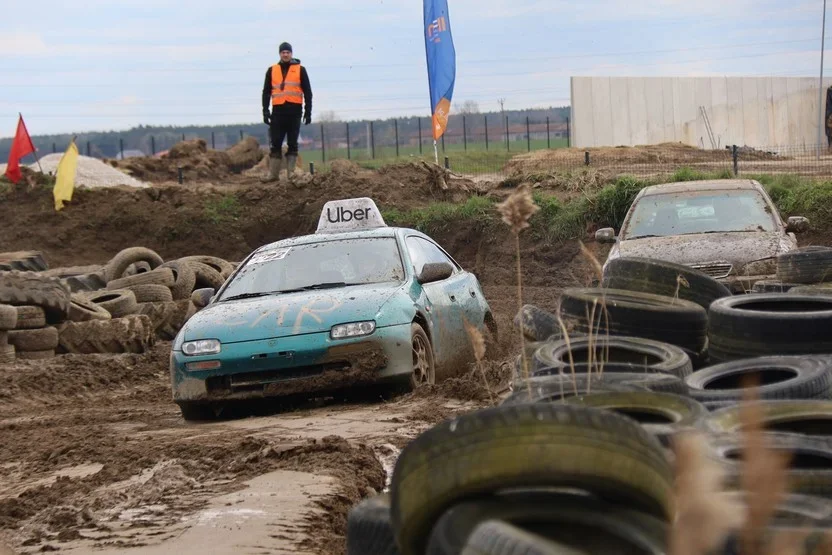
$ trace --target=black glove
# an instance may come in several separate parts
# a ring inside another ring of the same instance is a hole
[[[266,110],[264,110],[263,113],[263,120],[266,125],[270,125],[270,113]]]
[[[306,114],[304,117],[304,124],[307,125],[311,124],[311,115],[310,113],[306,113]]]

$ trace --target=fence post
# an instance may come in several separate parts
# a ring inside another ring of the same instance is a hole
[[[345,124],[346,132],[346,136],[347,150],[348,160],[352,159],[351,158],[351,150],[350,139],[349,128],[349,124],[347,121]]]
[[[182,141],[184,142],[186,140],[185,137],[185,133],[182,133]]]
[[[152,155],[156,156],[154,155],[156,154],[155,137],[153,136],[151,136],[151,147]]]
[[[58,152],[56,150],[56,143],[53,142],[52,145],[52,149],[53,153],[54,153]]]
[[[570,121],[570,117],[566,117],[567,137],[567,147],[570,148],[571,146],[571,132]]]
[[[588,166],[590,165],[590,153],[589,151],[585,151],[585,165]]]
[[[124,158],[124,154],[123,139],[121,138],[120,137],[119,141],[121,157],[122,161]]]
[[[87,141],[86,144],[86,148],[87,156],[90,157],[91,155],[91,148],[90,141]]]
[[[449,158],[450,157],[446,156],[444,158],[444,166],[446,170],[449,170],[450,168]]]
[[[183,183],[183,174],[182,167],[180,166],[177,167],[178,183],[181,184]]]
[[[242,129],[239,130],[240,136],[240,140],[241,142],[244,138],[244,133]]]
[[[372,159],[375,159],[375,153],[374,132],[374,125],[372,121],[369,122],[370,128],[370,133],[371,151],[371,155]]]
[[[322,123],[320,126],[321,137],[322,153],[322,163],[326,163],[326,148],[325,141],[324,126]]]
[[[547,139],[547,149],[551,149],[550,130],[550,120],[548,115],[546,119]]]
[[[394,119],[395,138],[396,150],[396,156],[398,159],[399,155],[399,145],[398,124],[398,120]]]
[[[215,133],[213,130],[211,133],[211,148],[215,150]]]
[[[422,135],[422,130],[421,117],[418,117],[417,120],[418,124],[419,146],[419,152],[421,156],[423,154]]]
[[[509,138],[509,123],[508,116],[506,116],[505,119],[505,134],[507,151],[510,151]]]
[[[738,149],[737,145],[732,145],[733,170],[735,176],[738,176]]]
[[[310,162],[309,165],[310,173],[311,175],[315,175],[315,173],[314,162]]]
[[[527,138],[527,149],[530,153],[531,148],[530,127],[530,123],[528,115],[526,118]]]
[[[467,135],[466,120],[466,116],[464,115],[462,116],[463,126],[463,133],[464,147],[464,151],[467,151]]]
[[[489,147],[488,129],[487,120],[487,115],[484,116],[485,134],[485,139],[486,151],[488,151]]]

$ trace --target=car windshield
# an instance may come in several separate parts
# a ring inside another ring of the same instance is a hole
[[[622,239],[631,239],[705,233],[734,232],[770,232],[776,230],[774,217],[760,192],[749,190],[743,191],[718,191],[647,195],[641,198],[633,209],[632,214],[622,235]]]
[[[331,288],[376,283],[401,282],[405,275],[397,241],[393,238],[361,238],[326,241],[266,250],[257,253],[250,259],[229,284],[218,301],[274,294],[293,291]]]

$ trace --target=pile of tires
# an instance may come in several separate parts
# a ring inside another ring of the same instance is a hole
[[[795,454],[787,473],[791,489],[767,525],[770,531],[799,527],[824,532],[832,526],[832,310],[832,296],[766,293],[735,296],[707,275],[685,267],[647,259],[623,259],[620,272],[614,272],[597,287],[564,289],[554,313],[527,304],[514,319],[526,340],[525,350],[517,355],[512,392],[497,406],[450,419],[424,432],[404,448],[394,468],[389,491],[364,500],[348,514],[348,554],[443,554],[668,553],[669,529],[673,521],[673,438],[684,431],[698,431],[712,448],[708,455],[726,470],[729,491],[741,504],[745,498],[739,463],[744,446],[739,406],[748,387],[754,388],[769,447]]]
[[[41,252],[0,252],[0,363],[23,359],[41,359],[67,353],[141,353],[150,348],[157,339],[172,340],[189,318],[204,306],[206,300],[199,289],[219,288],[235,269],[235,265],[220,258],[208,256],[190,256],[166,261],[155,251],[142,247],[131,247],[118,252],[107,264],[49,269]]]

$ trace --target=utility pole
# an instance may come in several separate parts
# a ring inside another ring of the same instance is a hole
[[[499,98],[498,101],[499,105],[500,103],[501,114],[504,114],[504,108],[505,98]]]
[[[822,145],[825,125],[823,100],[824,94],[823,79],[825,39],[826,0],[824,0],[823,5],[822,34],[820,71],[819,90],[819,118],[818,141],[818,148],[817,152],[819,160]]]

